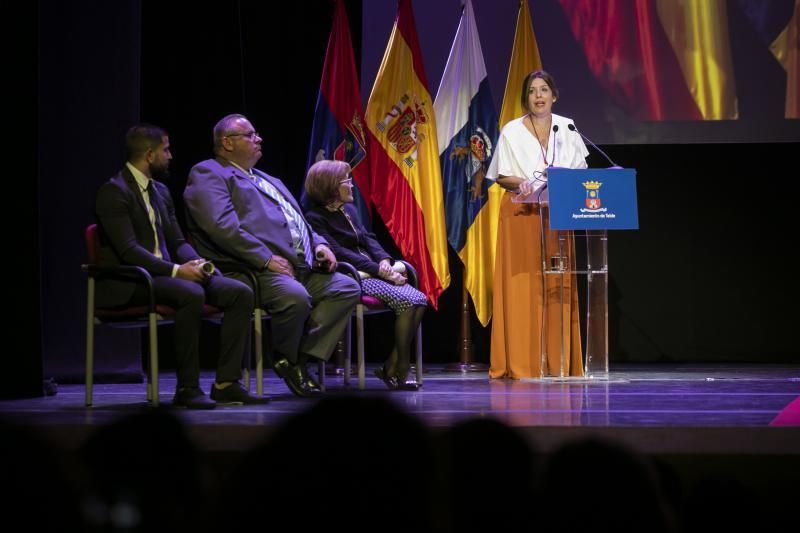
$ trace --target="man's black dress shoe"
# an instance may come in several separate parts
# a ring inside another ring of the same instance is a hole
[[[222,389],[212,386],[210,398],[220,404],[228,405],[263,404],[270,402],[270,398],[265,396],[261,397],[252,395],[237,381]]]
[[[191,409],[214,409],[217,403],[213,400],[208,398],[199,387],[184,387],[176,390],[173,400],[173,406]]]
[[[299,367],[304,381],[313,394],[321,394],[322,392],[321,387],[317,381],[312,377],[307,368],[305,364],[298,364],[297,366]]]
[[[315,393],[304,378],[301,366],[291,364],[287,359],[283,358],[274,362],[273,367],[275,371],[285,382],[289,388],[295,395],[303,397],[308,397]]]

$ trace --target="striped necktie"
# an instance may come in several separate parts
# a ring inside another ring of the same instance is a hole
[[[258,188],[267,195],[278,203],[285,213],[286,213],[292,218],[299,233],[301,242],[303,249],[306,263],[310,266],[313,265],[313,252],[311,249],[310,240],[305,221],[303,218],[286,199],[282,193],[266,180],[254,174],[249,175]]]

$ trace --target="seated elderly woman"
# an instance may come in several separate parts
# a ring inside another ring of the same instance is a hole
[[[309,169],[305,183],[306,196],[316,205],[305,215],[314,230],[328,241],[337,258],[350,263],[361,272],[363,292],[381,301],[396,313],[394,347],[390,356],[381,368],[376,369],[375,374],[392,390],[415,390],[419,388],[417,383],[407,381],[410,367],[411,343],[428,303],[425,295],[407,283],[401,268],[395,268],[393,261],[376,240],[375,236],[364,228],[353,205],[352,179],[350,166],[343,161],[323,160],[317,162]]]

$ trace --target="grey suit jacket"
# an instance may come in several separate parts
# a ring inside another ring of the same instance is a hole
[[[252,268],[261,270],[274,254],[284,257],[296,267],[302,262],[297,256],[287,221],[281,208],[275,201],[259,189],[243,171],[221,158],[204,160],[194,166],[190,172],[184,195],[189,231],[193,234],[197,248],[204,257],[211,259],[231,259],[243,262]],[[278,189],[302,217],[302,210],[292,195],[280,180],[254,168],[254,173],[267,180]],[[314,250],[318,244],[329,244],[314,231],[306,221],[306,227]]]
[[[122,171],[100,187],[97,194],[95,210],[101,242],[101,255],[99,265],[104,266],[133,265],[142,267],[155,276],[171,276],[174,263],[181,264],[200,257],[185,239],[177,221],[169,189],[162,183],[154,180],[155,198],[151,197],[151,205],[157,210],[165,244],[171,260],[160,259],[152,253],[155,247],[155,237],[144,200],[134,177],[126,166]],[[106,279],[98,281],[96,301],[99,306],[114,306],[127,304],[134,291],[136,283]]]

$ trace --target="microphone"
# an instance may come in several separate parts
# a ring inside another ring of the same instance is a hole
[[[213,275],[215,271],[215,265],[210,261],[205,261],[199,265],[202,271],[206,273],[206,274]]]
[[[606,160],[611,163],[610,169],[619,169],[623,168],[615,164],[607,154],[588,138],[584,135],[577,129],[573,123],[568,124],[569,130],[577,133],[587,142],[605,157]]]
[[[556,154],[557,146],[557,139],[556,135],[559,129],[559,125],[554,125],[553,128],[553,135],[554,133],[553,144],[554,149],[553,152],[553,158],[552,158],[550,166],[553,166],[557,158],[557,152]]]
[[[316,250],[314,255],[314,259],[312,269],[319,269],[326,270],[331,263],[326,259],[326,254],[320,250]]]

